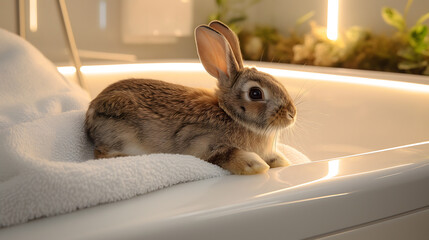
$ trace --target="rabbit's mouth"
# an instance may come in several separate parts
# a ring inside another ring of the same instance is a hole
[[[269,123],[270,128],[280,129],[292,126],[295,122],[297,117],[297,112],[295,106],[291,103],[290,103],[286,106],[281,106],[269,120],[270,125]]]

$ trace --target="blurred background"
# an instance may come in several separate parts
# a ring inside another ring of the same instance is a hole
[[[219,19],[227,23],[239,34],[245,58],[252,60],[368,69],[377,65],[374,70],[389,70],[424,74],[427,69],[428,46],[427,21],[428,16],[424,17],[429,11],[429,1],[425,0],[408,1],[404,0],[362,0],[358,1],[338,0],[338,39],[329,39],[325,37],[328,14],[328,0],[173,0],[67,0],[66,3],[77,47],[83,64],[110,61],[157,61],[177,59],[197,59],[194,41],[193,30],[198,24],[206,24],[212,19]],[[70,57],[57,0],[23,0],[26,26],[25,37],[52,61],[59,65],[70,65]],[[0,27],[13,32],[18,32],[18,0],[1,0],[0,5]],[[416,30],[421,42],[413,43],[413,28],[419,20],[424,27]],[[351,56],[355,57],[357,53],[364,53],[360,58],[350,60]],[[404,19],[398,21],[396,13]],[[391,14],[389,19],[382,15]],[[406,24],[405,29],[401,29],[401,25]]]

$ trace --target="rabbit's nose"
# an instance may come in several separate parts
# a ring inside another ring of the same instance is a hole
[[[286,108],[288,112],[287,115],[288,120],[292,120],[296,119],[297,112],[296,108],[293,103],[289,103]]]

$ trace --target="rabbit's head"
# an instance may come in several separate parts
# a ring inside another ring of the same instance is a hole
[[[219,100],[219,106],[233,119],[243,125],[256,132],[266,132],[284,128],[294,123],[296,119],[296,108],[285,87],[272,76],[263,72],[258,71],[254,68],[247,68],[243,66],[243,61],[237,36],[225,25],[218,21],[213,21],[208,25],[202,25],[196,28],[195,32],[195,36],[198,54],[201,61],[207,72],[214,77],[218,79],[218,88],[216,93]]]

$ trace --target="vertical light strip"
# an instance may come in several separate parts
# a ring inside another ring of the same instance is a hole
[[[100,29],[106,29],[107,25],[107,7],[106,0],[100,0],[99,5],[99,25]]]
[[[339,0],[328,0],[327,22],[327,38],[334,41],[337,40],[338,36],[338,20],[339,4]]]
[[[328,162],[328,174],[319,180],[323,180],[332,178],[338,175],[339,171],[339,167],[340,161],[338,160],[332,160]]]
[[[31,32],[36,32],[38,29],[38,19],[37,4],[37,0],[29,0],[29,28]]]

